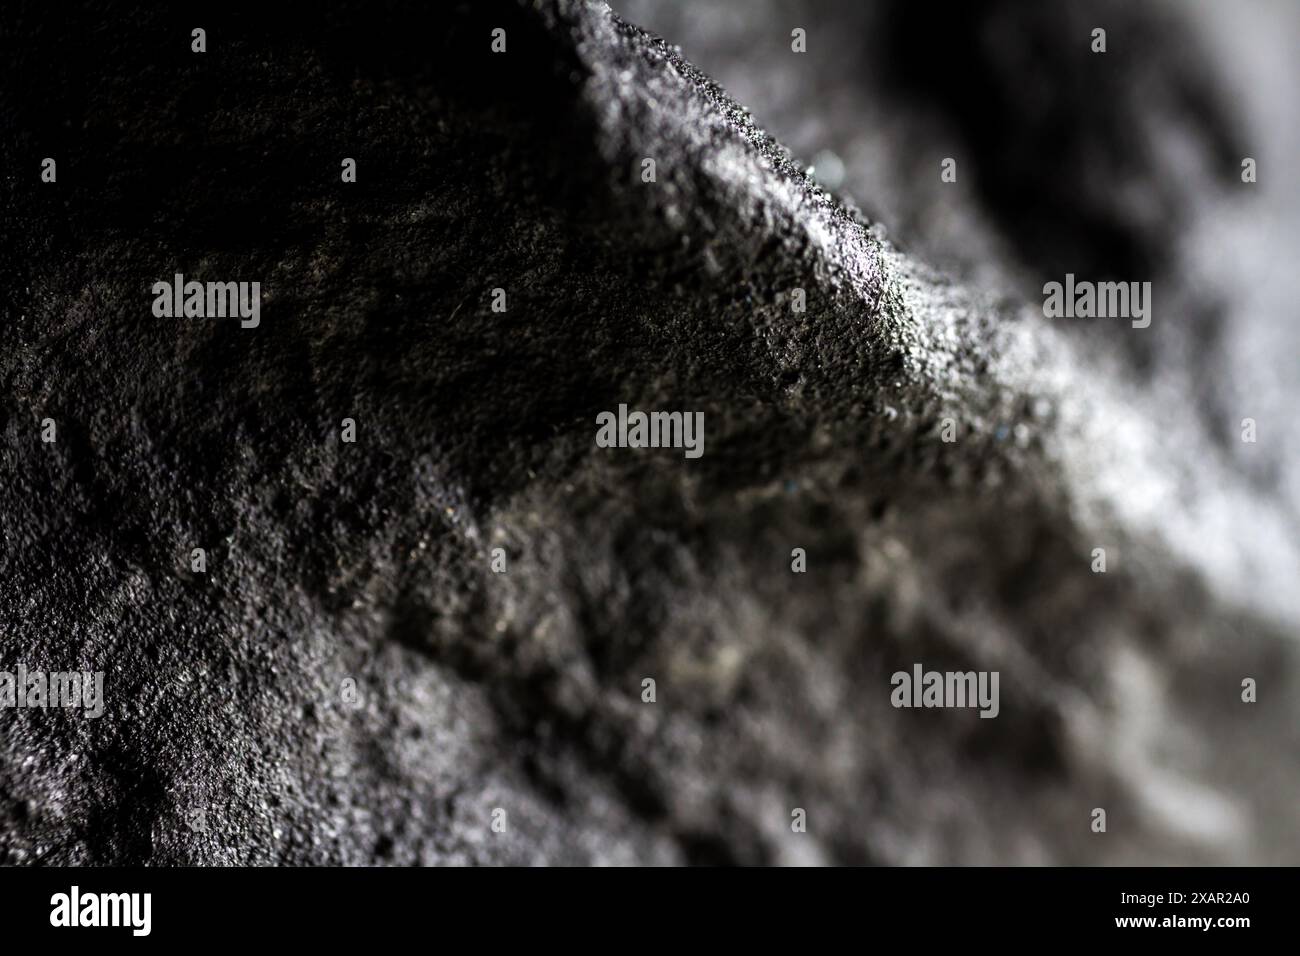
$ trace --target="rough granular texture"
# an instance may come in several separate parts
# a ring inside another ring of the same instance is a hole
[[[595,4],[313,4],[282,20],[239,10],[209,20],[207,53],[190,52],[190,20],[142,10],[108,16],[96,5],[58,18],[26,1],[5,14],[0,244],[0,661],[4,669],[105,671],[105,712],[0,710],[0,852],[9,863],[159,864],[714,863],[1290,863],[1300,830],[1294,750],[1298,548],[1294,452],[1264,447],[1245,465],[1178,392],[1156,400],[1130,356],[1047,322],[1036,304],[948,278],[898,250],[846,200],[831,194],[681,53]],[[930,669],[1000,671],[1001,714],[892,708],[889,676],[918,662]],[[704,412],[705,455],[596,448],[595,417],[618,406]],[[173,277],[262,283],[262,321],[155,318],[150,286]],[[1260,679],[1260,702],[1240,702],[1245,676]],[[57,183],[39,181],[43,156],[58,157]],[[341,158],[357,159],[357,183],[340,182]],[[1090,832],[1095,807],[1108,810],[1108,833]],[[1097,546],[1108,548],[1108,574],[1090,570]],[[190,571],[191,548],[206,549],[207,572]],[[492,28],[506,30],[507,53],[490,51]],[[807,573],[791,573],[793,548],[806,550]],[[1012,228],[1043,226],[1017,207]]]

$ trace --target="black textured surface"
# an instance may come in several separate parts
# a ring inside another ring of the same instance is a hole
[[[211,21],[206,55],[189,53],[189,18],[45,13],[21,3],[6,42],[0,425],[0,662],[106,671],[104,718],[0,711],[0,847],[9,863],[882,862],[1284,862],[1298,834],[1294,773],[1268,755],[1294,749],[1294,601],[1273,584],[1296,566],[1286,461],[1247,481],[1186,409],[1149,416],[1125,403],[1127,375],[1013,301],[964,290],[871,233],[860,213],[824,191],[737,105],[677,53],[594,4],[356,4],[274,20],[253,12]],[[888,674],[920,660],[930,667],[1002,671],[1000,718],[890,708]],[[619,404],[704,411],[705,457],[596,450],[594,416]],[[153,317],[149,285],[173,275],[263,283],[262,323]],[[1187,553],[1207,507],[1243,536],[1269,521],[1284,541],[1260,543],[1272,604],[1246,601],[1230,573]],[[1043,227],[1048,211],[1003,204],[1014,231]],[[1276,681],[1253,710],[1237,700],[1242,675]],[[1116,574],[1090,574],[1090,550],[1101,543],[1121,556]],[[60,157],[57,185],[36,176],[45,155]],[[1115,503],[1126,494],[1159,499],[1154,513]],[[1089,833],[1094,806],[1108,807],[1110,833]],[[187,571],[192,547],[208,549],[207,575]],[[358,183],[339,183],[341,157],[358,159]],[[1170,531],[1151,516],[1180,513],[1193,529]],[[344,679],[359,681],[361,708],[341,702]],[[491,27],[507,29],[508,54],[489,52]],[[809,573],[790,574],[791,548],[807,549]],[[808,809],[809,833],[790,832],[791,808]],[[491,573],[488,552],[507,549],[509,572]],[[641,678],[657,679],[658,703],[641,703]],[[492,808],[509,811],[508,833],[489,830]],[[39,442],[42,418],[58,422],[57,444]],[[338,441],[343,417],[357,421],[357,443]],[[945,416],[958,422],[958,443],[939,440]],[[507,313],[489,310],[494,287],[508,291]],[[656,158],[658,182],[640,182],[645,156]],[[807,313],[790,311],[793,288],[807,290]]]

